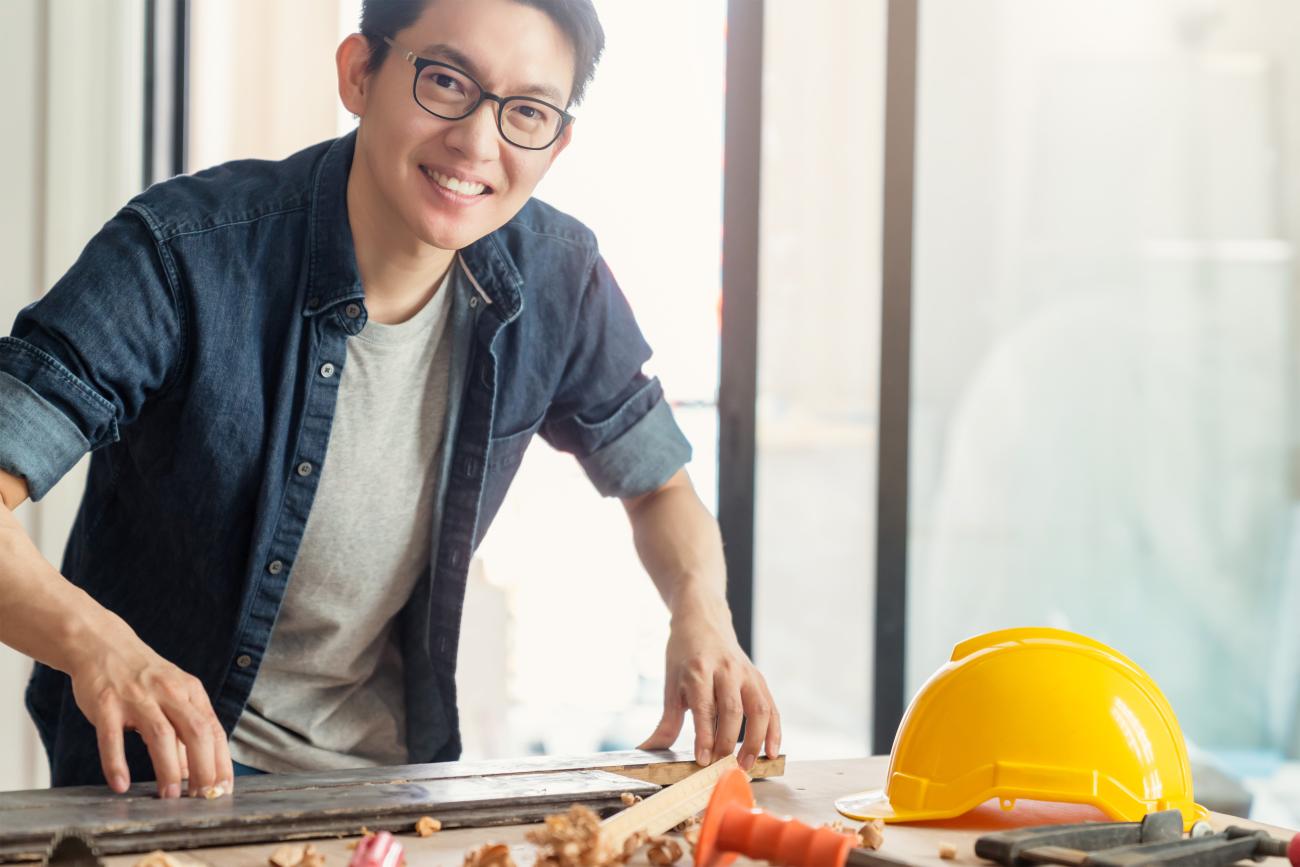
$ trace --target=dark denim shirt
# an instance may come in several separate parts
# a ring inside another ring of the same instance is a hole
[[[135,198],[95,236],[66,275],[38,302],[21,311],[10,338],[0,338],[0,467],[24,478],[37,501],[88,451],[93,451],[87,486],[65,553],[63,574],[125,620],[155,651],[201,679],[228,734],[247,701],[290,578],[328,444],[340,377],[323,372],[346,363],[346,343],[367,321],[347,215],[346,188],[356,134],[309,148],[281,162],[241,161],[164,182]],[[651,353],[588,228],[534,199],[505,226],[460,252],[476,309],[446,478],[433,561],[398,620],[406,681],[408,746],[412,762],[454,760],[461,753],[454,676],[467,568],[535,434],[578,458],[600,494],[625,497],[653,490],[689,460],[690,452],[658,385],[640,371]],[[103,781],[94,730],[76,706],[66,675],[37,664],[26,699],[49,756],[55,786]],[[126,749],[133,779],[154,776],[142,740],[131,736]]]

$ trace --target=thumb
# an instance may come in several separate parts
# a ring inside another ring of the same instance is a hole
[[[664,749],[671,747],[680,733],[684,722],[685,708],[679,703],[666,703],[662,717],[655,730],[638,748],[643,750]]]

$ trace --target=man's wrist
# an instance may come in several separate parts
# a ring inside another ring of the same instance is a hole
[[[705,619],[712,622],[726,623],[729,627],[731,620],[730,610],[723,591],[716,583],[687,577],[679,581],[670,604],[671,619],[674,623],[699,619]]]
[[[54,615],[52,634],[55,638],[54,645],[45,654],[51,667],[70,675],[91,659],[102,658],[105,648],[120,647],[124,638],[123,629],[130,635],[130,631],[119,617],[98,603],[81,589],[67,583],[63,589],[64,603]]]

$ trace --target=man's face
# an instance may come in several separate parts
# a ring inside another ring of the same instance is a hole
[[[496,126],[497,103],[486,99],[472,115],[457,121],[444,120],[423,110],[412,97],[415,68],[402,57],[406,50],[465,69],[488,91],[505,97],[551,90],[560,98],[546,100],[564,107],[573,86],[574,51],[567,37],[543,11],[512,0],[433,0],[415,23],[391,37],[403,50],[393,50],[366,84],[356,158],[364,160],[380,199],[417,240],[445,250],[459,250],[499,228],[519,211],[571,135],[569,127],[550,148],[536,152],[519,148],[503,140]],[[459,180],[459,190],[448,189],[449,179]]]

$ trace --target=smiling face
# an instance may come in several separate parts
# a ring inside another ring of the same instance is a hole
[[[550,148],[538,151],[521,149],[503,140],[496,125],[496,103],[486,99],[473,114],[456,122],[436,117],[418,106],[411,92],[416,69],[404,57],[406,50],[465,69],[488,91],[502,96],[558,94],[564,106],[573,87],[574,49],[566,36],[542,10],[511,0],[432,0],[415,23],[390,37],[402,50],[392,49],[378,70],[366,76],[367,43],[361,35],[350,36],[339,51],[340,93],[347,108],[361,118],[350,184],[359,185],[362,208],[391,241],[396,232],[415,242],[445,250],[459,250],[501,227],[518,212],[572,135],[571,124]]]

